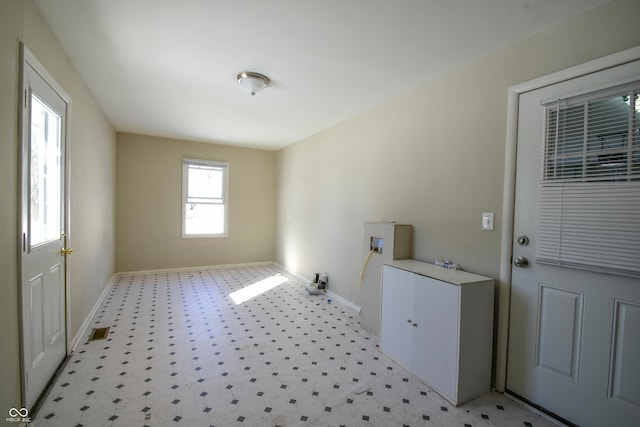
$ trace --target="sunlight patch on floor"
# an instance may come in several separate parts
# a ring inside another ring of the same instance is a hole
[[[241,304],[254,298],[288,281],[288,278],[280,274],[275,275],[254,283],[231,293],[229,295],[235,303],[237,305]]]

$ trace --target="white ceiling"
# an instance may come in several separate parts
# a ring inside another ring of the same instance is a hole
[[[367,109],[415,88],[431,79],[610,1],[604,0],[210,0],[34,0],[37,6],[116,130],[126,132],[269,149],[279,149],[342,121]],[[245,70],[259,72],[270,76],[272,85],[252,98],[233,80],[236,72]]]

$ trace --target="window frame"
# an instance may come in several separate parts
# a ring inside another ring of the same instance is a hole
[[[228,237],[228,225],[229,221],[228,214],[228,200],[229,162],[223,161],[188,158],[182,158],[182,201],[181,205],[182,217],[182,229],[181,233],[183,239],[202,238],[223,238]],[[223,229],[223,233],[186,233],[187,226],[186,207],[188,203],[189,195],[189,173],[190,166],[200,166],[216,168],[221,168],[223,172],[222,181],[222,205],[224,206]]]

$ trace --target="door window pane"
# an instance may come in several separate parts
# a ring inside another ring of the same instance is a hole
[[[31,97],[30,152],[30,175],[29,196],[30,200],[29,225],[30,246],[33,247],[46,242],[59,239],[62,230],[61,219],[61,187],[62,183],[61,170],[61,117],[51,109],[33,93]]]
[[[640,155],[640,91],[639,82],[634,82],[631,88],[627,86],[591,96],[581,96],[576,99],[561,100],[546,105],[545,146],[543,180],[549,181],[597,182],[640,181],[640,169],[638,159]]]

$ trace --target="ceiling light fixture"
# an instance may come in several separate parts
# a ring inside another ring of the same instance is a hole
[[[253,96],[268,86],[271,80],[266,76],[262,74],[254,72],[244,71],[236,74],[236,79],[239,84],[249,93]]]

